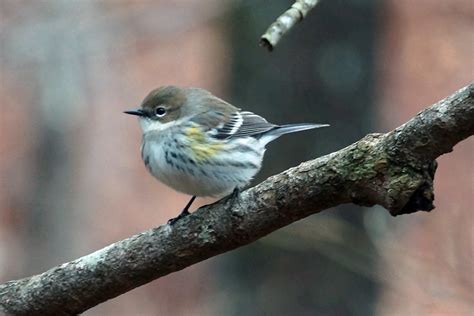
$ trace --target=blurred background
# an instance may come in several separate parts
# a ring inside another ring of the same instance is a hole
[[[167,221],[180,211],[189,198],[155,181],[146,171],[140,157],[140,131],[136,120],[121,111],[136,107],[151,89],[166,84],[202,87],[240,107],[256,112],[276,123],[304,122],[331,123],[331,128],[286,136],[269,146],[264,167],[255,182],[302,162],[339,149],[372,132],[387,132],[408,120],[424,107],[447,96],[473,79],[474,59],[474,8],[471,0],[340,0],[324,1],[270,53],[257,46],[259,36],[293,1],[273,0],[193,1],[129,0],[0,0],[0,282],[35,274]],[[474,310],[473,206],[474,202],[474,143],[472,138],[456,146],[453,153],[440,158],[435,181],[436,209],[431,213],[419,213],[392,218],[381,207],[363,208],[349,205],[317,214],[280,230],[248,246],[211,259],[165,277],[91,309],[84,315],[471,315]]]

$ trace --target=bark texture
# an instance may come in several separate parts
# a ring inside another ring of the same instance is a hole
[[[260,37],[260,45],[266,48],[271,52],[284,35],[297,23],[304,19],[308,12],[318,4],[320,0],[296,0],[294,4],[287,10],[283,14],[279,16],[275,22],[271,24],[264,34]]]
[[[302,164],[269,178],[260,184],[239,194],[201,208],[191,215],[177,222],[174,226],[163,225],[118,242],[91,254],[53,268],[39,275],[12,281],[0,285],[0,311],[10,315],[71,315],[80,313],[98,304],[160,277],[182,269],[200,261],[247,244],[295,221],[339,204],[350,203],[367,206],[382,205],[393,215],[407,214],[417,211],[429,211],[433,209],[433,179],[436,167],[435,158],[450,151],[455,144],[474,134],[474,85],[471,84],[418,114],[408,122],[388,134],[370,134],[359,141],[336,152]]]

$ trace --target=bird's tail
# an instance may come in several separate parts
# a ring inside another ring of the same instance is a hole
[[[328,124],[320,124],[304,123],[300,123],[298,124],[290,124],[278,126],[263,134],[261,138],[261,141],[265,143],[265,144],[277,138],[282,135],[295,132],[318,128],[327,127],[331,126]]]

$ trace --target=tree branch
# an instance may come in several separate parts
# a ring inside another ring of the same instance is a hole
[[[298,22],[304,19],[310,10],[316,6],[319,2],[319,0],[296,0],[294,4],[290,8],[277,18],[277,20],[273,23],[270,26],[266,31],[261,37],[259,42],[260,46],[265,47],[271,52],[284,35]]]
[[[328,208],[347,203],[369,206],[379,204],[389,210],[392,215],[406,214],[419,210],[430,211],[433,207],[433,180],[435,168],[434,158],[451,151],[456,143],[474,134],[474,85],[471,84],[420,113],[404,125],[386,134],[370,134],[359,141],[336,152],[305,163],[285,171],[238,195],[201,208],[191,215],[179,221],[173,226],[163,225],[113,244],[94,253],[56,267],[38,275],[0,285],[0,311],[14,315],[67,315],[80,313],[98,304],[158,278],[214,256],[247,244],[293,222]]]

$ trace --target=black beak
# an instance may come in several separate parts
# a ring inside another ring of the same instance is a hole
[[[141,109],[138,109],[134,110],[130,110],[124,111],[124,113],[132,115],[140,116],[144,116],[146,115],[144,111]]]

